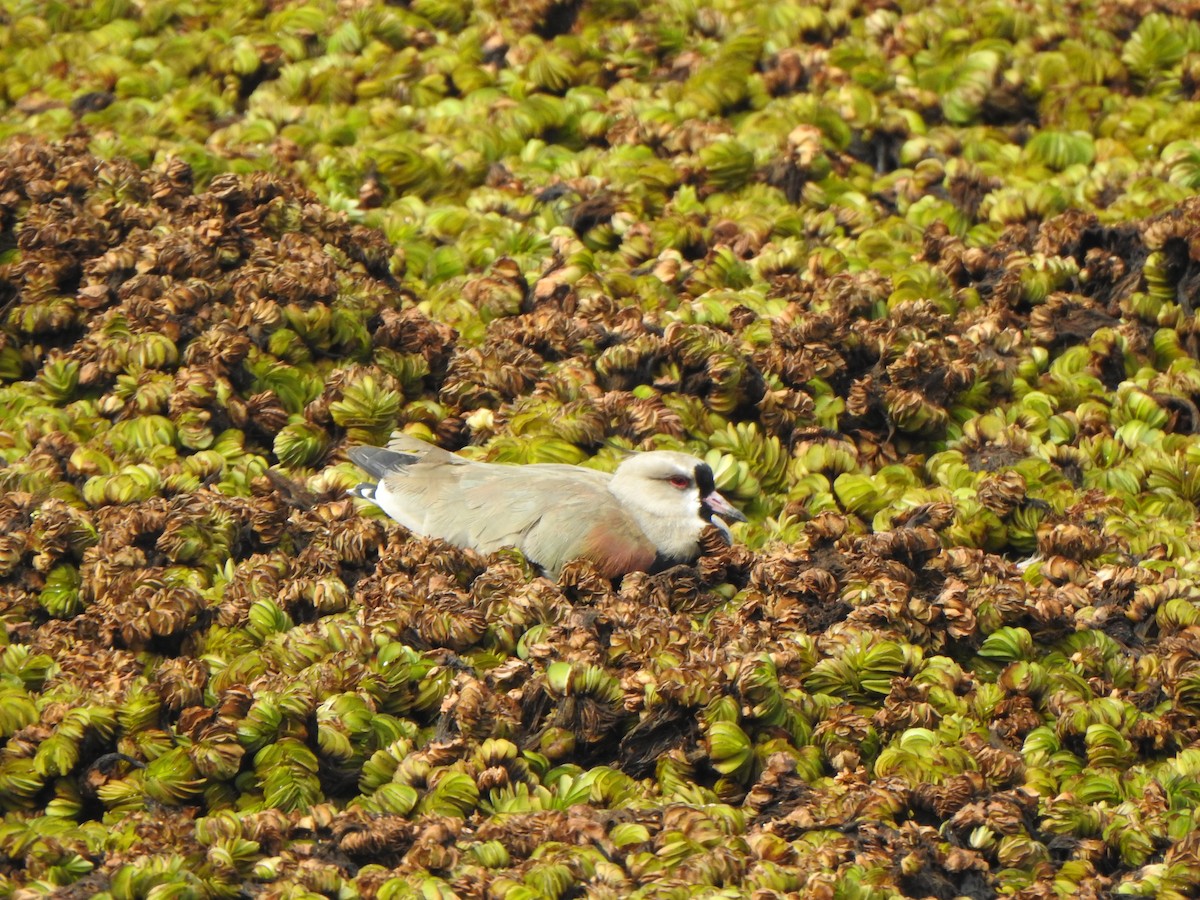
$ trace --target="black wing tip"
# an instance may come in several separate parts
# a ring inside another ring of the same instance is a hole
[[[388,474],[402,469],[419,461],[421,457],[417,455],[400,452],[381,447],[362,445],[346,449],[346,457],[360,468],[377,478],[381,478]]]

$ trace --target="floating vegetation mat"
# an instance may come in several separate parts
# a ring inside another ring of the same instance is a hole
[[[1196,896],[1200,882],[1200,347],[1194,312],[1200,280],[1200,24],[1165,3],[898,3],[366,2],[63,2],[7,4],[0,36],[0,897],[130,898],[1023,897]],[[611,583],[577,562],[552,584],[513,552],[486,557],[417,538],[345,494],[360,478],[344,451],[398,428],[479,459],[614,466],[623,448],[687,449],[711,463],[719,489],[751,516],[729,547],[711,532],[699,564]]]

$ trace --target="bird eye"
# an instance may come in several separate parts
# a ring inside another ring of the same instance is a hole
[[[683,475],[677,475],[679,474],[668,477],[668,482],[674,487],[681,490],[689,486],[690,482],[690,479]]]

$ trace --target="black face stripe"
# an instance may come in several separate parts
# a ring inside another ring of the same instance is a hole
[[[695,480],[702,498],[715,491],[715,484],[713,474],[711,469],[706,463],[701,463],[696,466],[694,473]]]

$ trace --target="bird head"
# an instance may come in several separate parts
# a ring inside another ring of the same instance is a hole
[[[746,517],[716,490],[711,468],[703,461],[685,453],[670,451],[651,451],[630,456],[619,465],[612,478],[610,489],[637,520],[639,525],[665,558],[682,560],[694,558],[698,552],[697,539],[710,522],[729,535],[723,521],[746,521]]]

